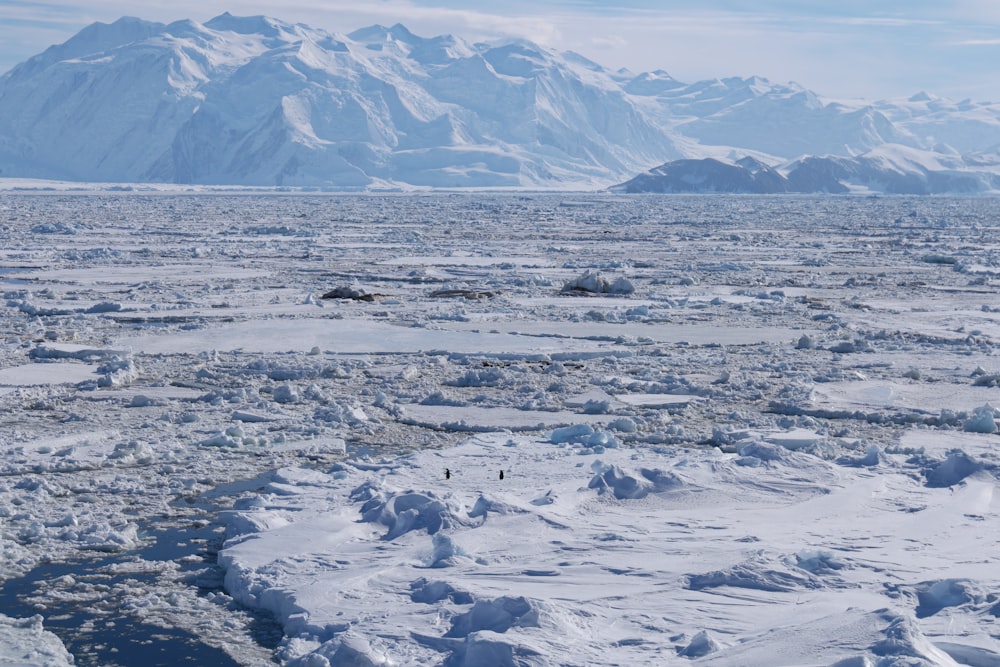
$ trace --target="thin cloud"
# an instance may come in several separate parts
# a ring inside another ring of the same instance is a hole
[[[959,46],[1000,46],[1000,39],[971,39],[965,40],[955,43]]]
[[[615,50],[624,48],[628,46],[628,40],[621,36],[617,35],[608,35],[606,36],[595,37],[589,42],[593,47],[600,50]]]
[[[838,17],[836,18],[821,18],[818,22],[834,25],[841,25],[855,27],[894,28],[907,28],[945,25],[944,21],[932,19],[921,19],[886,17]]]

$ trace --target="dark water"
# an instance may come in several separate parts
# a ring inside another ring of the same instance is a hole
[[[239,663],[224,652],[202,642],[199,636],[184,630],[151,625],[118,610],[117,593],[96,601],[86,594],[88,600],[62,599],[58,595],[46,594],[48,583],[68,575],[77,581],[112,588],[117,583],[127,582],[131,590],[143,589],[170,592],[156,572],[145,573],[130,570],[118,575],[108,568],[139,559],[150,561],[169,561],[195,553],[203,556],[203,562],[184,563],[174,577],[183,578],[186,573],[193,577],[216,567],[213,545],[219,542],[218,529],[211,526],[199,527],[168,527],[151,533],[147,545],[130,552],[111,554],[99,554],[72,562],[42,564],[22,577],[4,582],[0,587],[0,612],[13,617],[29,617],[40,613],[44,618],[44,627],[58,636],[75,659],[75,664],[84,667],[149,667],[183,665],[238,667]],[[257,617],[252,632],[258,644],[273,649],[281,638],[281,628],[268,616]],[[221,575],[214,581],[201,575],[196,584],[205,591],[221,591]],[[42,610],[33,605],[39,598],[45,606]]]

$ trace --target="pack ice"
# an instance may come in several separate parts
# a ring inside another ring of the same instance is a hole
[[[998,364],[997,223],[993,200],[970,198],[663,197],[578,194],[349,195],[8,191],[0,201],[2,305],[0,471],[0,663],[125,665],[131,640],[156,643],[175,665],[207,649],[236,665],[649,665],[902,667],[1000,664],[1000,604],[996,530]]]

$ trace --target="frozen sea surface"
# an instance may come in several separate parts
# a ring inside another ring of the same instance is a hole
[[[1000,571],[997,518],[1000,297],[1000,228],[994,199],[690,197],[522,194],[427,195],[75,194],[5,194],[0,201],[0,420],[0,659],[23,664],[140,664],[151,664],[414,665],[677,665],[893,667],[931,665],[1000,665]]]

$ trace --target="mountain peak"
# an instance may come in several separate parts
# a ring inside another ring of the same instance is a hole
[[[446,65],[458,59],[469,57],[474,54],[474,50],[464,41],[451,35],[443,35],[427,38],[416,35],[399,22],[390,27],[377,24],[351,32],[347,36],[350,40],[366,46],[369,50],[377,52],[392,52],[425,65]]]
[[[735,164],[739,166],[753,174],[763,171],[773,170],[772,167],[752,156],[745,156],[736,160]]]
[[[669,73],[662,69],[658,69],[651,72],[645,72],[633,77],[625,86],[626,91],[634,95],[655,97],[660,94],[675,90],[684,87],[684,84],[673,78]]]
[[[107,51],[126,44],[144,40],[160,32],[165,28],[165,24],[146,21],[135,17],[125,16],[110,24],[96,22],[86,27],[66,42],[47,51],[58,50],[61,58],[74,58]]]
[[[347,35],[351,39],[357,42],[364,43],[383,43],[389,41],[397,41],[410,44],[424,40],[413,33],[402,24],[397,22],[390,27],[376,24],[353,31]]]
[[[244,35],[258,35],[271,38],[279,37],[288,26],[280,21],[263,15],[243,16],[235,16],[227,11],[207,21],[204,25],[213,30],[225,32],[231,32]]]
[[[124,45],[145,40],[165,30],[165,24],[146,21],[135,17],[125,16],[111,23],[95,22],[85,27],[64,43],[53,46],[15,67],[9,74],[17,72],[23,76],[29,76],[62,61],[82,58],[92,55],[107,52]]]
[[[908,101],[913,102],[927,102],[932,101],[936,98],[930,94],[924,91],[922,91],[915,94],[908,99]]]

